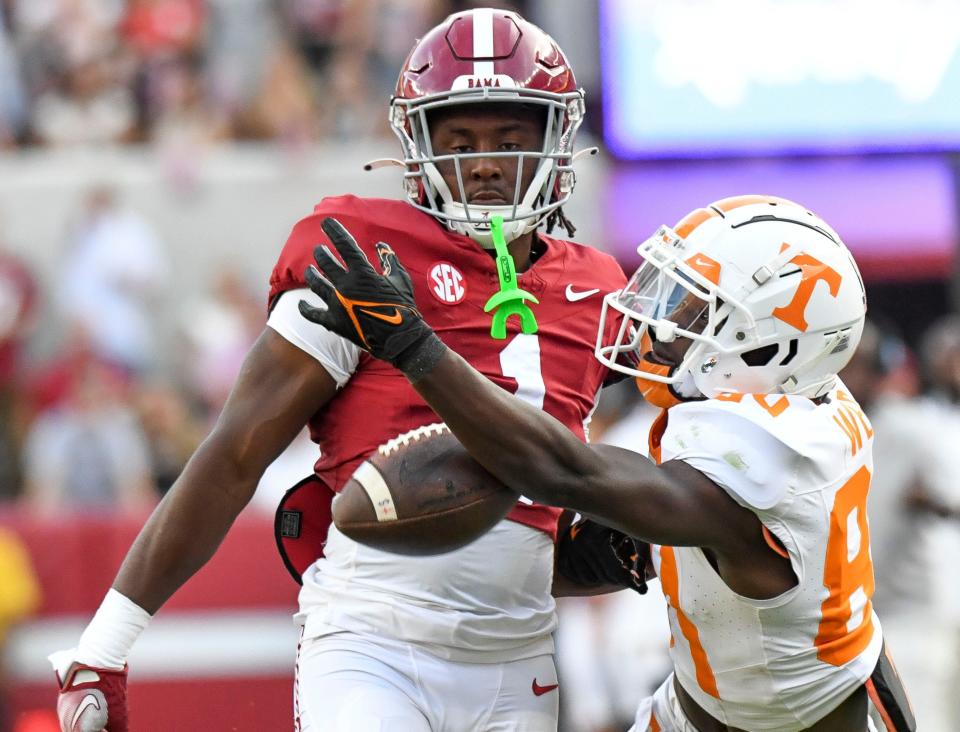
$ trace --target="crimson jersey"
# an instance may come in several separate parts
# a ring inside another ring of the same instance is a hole
[[[540,303],[532,306],[539,328],[535,335],[520,334],[518,317],[508,319],[506,340],[494,340],[490,333],[492,314],[482,311],[486,301],[500,289],[494,259],[469,238],[450,232],[431,217],[398,200],[361,198],[349,195],[323,199],[310,215],[295,224],[270,278],[270,307],[284,291],[306,287],[304,272],[314,261],[312,251],[319,244],[330,244],[319,223],[331,215],[347,228],[373,263],[377,261],[373,247],[379,241],[390,243],[411,277],[419,310],[441,339],[493,382],[550,413],[581,438],[586,440],[585,427],[608,371],[593,357],[603,294],[623,287],[626,278],[615,259],[594,249],[539,234],[546,248],[534,265],[518,276],[518,286],[536,296]],[[339,490],[362,460],[384,442],[415,427],[440,421],[397,369],[364,353],[354,373],[341,391],[310,420],[311,437],[322,448],[315,472],[332,490]],[[554,535],[560,509],[520,502],[507,518]]]

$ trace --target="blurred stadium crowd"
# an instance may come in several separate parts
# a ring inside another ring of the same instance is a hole
[[[118,207],[109,189],[91,191],[79,223],[66,236],[64,251],[76,276],[60,292],[42,292],[29,269],[7,253],[0,260],[0,299],[3,303],[2,369],[1,478],[4,499],[20,501],[38,511],[87,510],[139,510],[153,503],[171,484],[222,405],[245,352],[263,325],[263,300],[227,272],[202,299],[189,322],[183,323],[173,348],[182,355],[172,374],[157,374],[150,364],[156,350],[153,304],[157,292],[170,285],[171,274],[163,246],[146,219]],[[25,347],[38,323],[34,313],[41,307],[69,323],[51,357],[35,361]]]
[[[313,143],[387,134],[385,103],[412,38],[450,12],[481,3],[419,0],[0,0],[0,148],[145,142],[187,159],[196,147],[225,140],[271,140],[297,150]],[[157,296],[176,284],[165,244],[147,216],[128,208],[108,186],[89,189],[73,226],[63,233],[63,257],[70,262],[70,276],[53,292],[4,243],[0,224],[0,502],[40,512],[143,512],[167,490],[218,414],[243,359],[264,324],[264,291],[228,269],[192,305],[170,342],[157,343]],[[873,324],[844,378],[871,418],[877,435],[876,478],[871,491],[871,527],[877,579],[876,606],[915,702],[935,710],[945,729],[960,729],[955,701],[947,690],[958,681],[960,582],[936,582],[937,573],[955,572],[943,547],[956,547],[960,462],[960,317],[954,313],[931,325],[908,346],[892,323]],[[614,598],[569,599],[561,606],[560,657],[565,671],[566,730],[587,732],[625,729],[637,698],[653,689],[666,673],[666,623],[660,602],[621,595]],[[591,428],[596,439],[637,448],[653,415],[633,389],[621,387],[604,399]],[[11,624],[29,614],[38,601],[35,591],[13,592],[17,576],[29,587],[28,561],[16,562],[0,534],[5,602],[0,603],[0,643]],[[38,333],[52,328],[41,316],[55,321],[59,341],[41,358],[31,346]],[[159,347],[172,367],[160,374],[151,366]],[[297,466],[309,465],[312,447],[300,444]]]
[[[322,141],[387,134],[385,106],[413,37],[448,14],[478,3],[429,0],[4,0],[0,2],[0,146],[11,149],[145,143],[169,157],[188,159],[199,147],[224,140],[267,140],[295,148]],[[169,347],[180,356],[173,372],[159,379],[150,367],[154,346],[156,297],[174,278],[165,246],[148,219],[118,203],[109,187],[89,191],[61,250],[72,261],[71,285],[56,293],[43,291],[33,272],[0,244],[0,414],[0,497],[54,510],[65,506],[141,508],[167,489],[219,411],[242,359],[264,322],[262,294],[235,273],[223,273]],[[35,364],[26,353],[40,311],[70,324],[53,358]]]
[[[0,145],[7,146],[147,141],[176,149],[224,139],[277,139],[294,146],[322,139],[363,136],[387,131],[380,101],[393,90],[397,70],[417,33],[452,12],[478,3],[441,0],[5,0],[0,3]]]

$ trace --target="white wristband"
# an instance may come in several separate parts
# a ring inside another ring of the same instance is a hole
[[[132,647],[137,638],[151,619],[151,615],[122,594],[111,588],[106,595],[100,607],[80,638],[75,657],[76,661],[90,666],[119,670],[123,668]]]

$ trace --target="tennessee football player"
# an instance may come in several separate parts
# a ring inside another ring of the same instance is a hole
[[[660,577],[672,631],[673,674],[638,709],[635,732],[854,731],[873,729],[866,711],[872,697],[890,730],[914,730],[913,716],[884,649],[881,626],[870,602],[874,587],[866,504],[873,466],[871,424],[837,376],[859,343],[866,309],[865,289],[853,257],[836,234],[822,219],[793,202],[768,196],[737,196],[694,211],[672,228],[664,226],[638,248],[644,261],[625,287],[606,295],[596,351],[600,363],[638,378],[644,391],[666,386],[665,408],[650,433],[649,454],[583,443],[564,424],[492,385],[410,309],[396,325],[363,317],[351,322],[340,303],[358,289],[386,304],[413,305],[391,281],[404,276],[395,255],[386,262],[389,279],[350,253],[357,251],[348,232],[334,222],[325,223],[349,266],[348,272],[321,250],[311,285],[327,306],[324,310],[304,304],[304,315],[355,342],[363,340],[371,354],[396,365],[477,460],[503,482],[544,503],[575,509],[650,544],[652,569]]]

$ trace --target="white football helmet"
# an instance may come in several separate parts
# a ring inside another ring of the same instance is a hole
[[[664,226],[637,248],[644,261],[623,289],[605,296],[595,356],[608,367],[637,377],[642,392],[656,405],[667,407],[690,398],[714,397],[722,393],[789,393],[815,398],[828,392],[860,341],[866,310],[865,287],[852,255],[833,230],[823,220],[794,202],[769,196],[741,196],[724,199],[686,215],[674,229]],[[673,343],[677,339],[690,339],[679,363],[667,363],[653,351],[655,342]],[[624,316],[612,343],[604,343],[605,323],[613,310]]]

